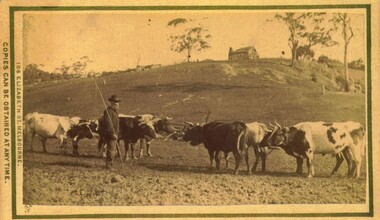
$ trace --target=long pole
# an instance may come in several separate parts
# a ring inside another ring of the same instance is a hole
[[[92,78],[94,82],[96,87],[99,92],[101,98],[104,106],[105,106],[105,109],[107,113],[107,115],[110,121],[111,125],[114,135],[118,136],[118,133],[117,135],[113,125],[110,115],[108,111],[107,106],[104,100],[102,93],[95,80]],[[123,161],[121,155],[120,155],[121,167],[124,174],[124,168]],[[120,153],[120,151],[118,141],[116,141],[117,151],[118,149],[119,155]]]

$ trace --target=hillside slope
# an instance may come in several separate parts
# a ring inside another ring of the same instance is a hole
[[[286,60],[272,59],[260,59],[253,62],[229,62],[225,61],[211,62],[188,63],[175,65],[139,72],[125,73],[110,75],[94,79],[79,79],[56,83],[50,83],[37,86],[24,88],[24,114],[34,111],[59,115],[78,116],[85,118],[96,118],[100,116],[104,108],[100,95],[95,86],[95,79],[106,99],[112,94],[117,94],[122,100],[120,112],[126,114],[155,113],[161,113],[175,118],[175,122],[192,121],[203,121],[209,108],[211,112],[210,120],[232,121],[237,120],[266,122],[275,118],[280,122],[286,121],[291,124],[301,121],[335,121],[354,120],[365,124],[365,94],[347,94],[329,91],[324,95],[321,94],[321,82],[332,91],[333,87],[330,82],[329,72],[322,73],[317,76],[318,82],[312,82],[310,74],[314,69],[293,69],[288,67]]]

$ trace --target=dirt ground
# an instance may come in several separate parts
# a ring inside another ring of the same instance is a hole
[[[23,199],[25,204],[38,205],[132,205],[232,205],[255,204],[332,204],[365,203],[366,199],[366,161],[362,165],[362,176],[358,180],[345,177],[347,170],[346,163],[342,165],[337,175],[333,177],[329,175],[335,164],[335,157],[315,155],[315,170],[316,174],[314,178],[306,178],[306,161],[304,165],[304,176],[298,176],[294,174],[296,163],[295,159],[280,150],[275,150],[267,157],[267,173],[257,172],[252,175],[247,175],[245,164],[241,164],[239,176],[232,175],[234,164],[230,162],[230,167],[226,170],[217,171],[209,168],[209,160],[207,152],[203,145],[193,147],[183,142],[173,141],[166,142],[156,141],[152,143],[152,157],[148,157],[144,154],[144,158],[124,162],[124,171],[120,165],[120,158],[115,158],[114,170],[105,170],[105,160],[99,157],[96,147],[96,140],[81,140],[79,149],[81,156],[73,157],[71,146],[67,150],[66,156],[60,153],[56,140],[48,140],[48,153],[43,153],[39,141],[34,142],[35,151],[31,152],[26,145],[24,153],[24,180]],[[250,159],[253,163],[253,152],[250,151]]]

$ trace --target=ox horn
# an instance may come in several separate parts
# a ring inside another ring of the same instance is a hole
[[[186,121],[185,124],[187,124],[191,126],[195,125],[191,122]]]
[[[263,125],[262,128],[265,132],[272,132],[272,130],[268,129],[269,128],[265,125]]]
[[[274,119],[275,124],[280,128],[281,128],[281,125],[277,123],[279,122],[276,121],[276,119]]]
[[[207,124],[208,119],[211,113],[210,109],[208,109],[208,111],[207,115],[205,119],[205,124]]]
[[[275,127],[275,125],[273,125],[269,120],[269,124],[271,127]]]
[[[167,117],[166,115],[165,119],[168,120],[172,120],[174,118],[170,117]]]

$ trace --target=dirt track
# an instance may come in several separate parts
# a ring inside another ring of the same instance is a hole
[[[193,147],[181,142],[154,142],[152,152],[154,156],[125,162],[125,172],[120,169],[120,159],[116,157],[115,170],[109,171],[104,169],[105,161],[98,156],[94,140],[85,140],[80,143],[80,157],[73,157],[69,147],[67,156],[60,154],[55,140],[49,140],[48,145],[48,154],[42,153],[42,147],[36,147],[35,152],[25,151],[24,160],[24,203],[35,205],[188,205],[226,205],[257,204],[342,203],[365,203],[366,176],[365,169],[365,161],[362,167],[362,177],[358,179],[350,179],[345,177],[346,171],[346,164],[342,165],[336,177],[329,178],[329,174],[336,163],[334,157],[316,155],[315,160],[315,166],[316,176],[311,179],[294,175],[295,159],[280,151],[275,151],[268,156],[267,167],[268,172],[264,174],[260,172],[253,175],[246,175],[246,165],[241,164],[239,176],[233,175],[233,163],[228,170],[217,171],[208,169],[209,161],[207,152],[203,146]],[[304,164],[304,175],[306,171],[306,164]],[[253,157],[250,151],[251,163]],[[35,146],[41,145],[36,141]]]

